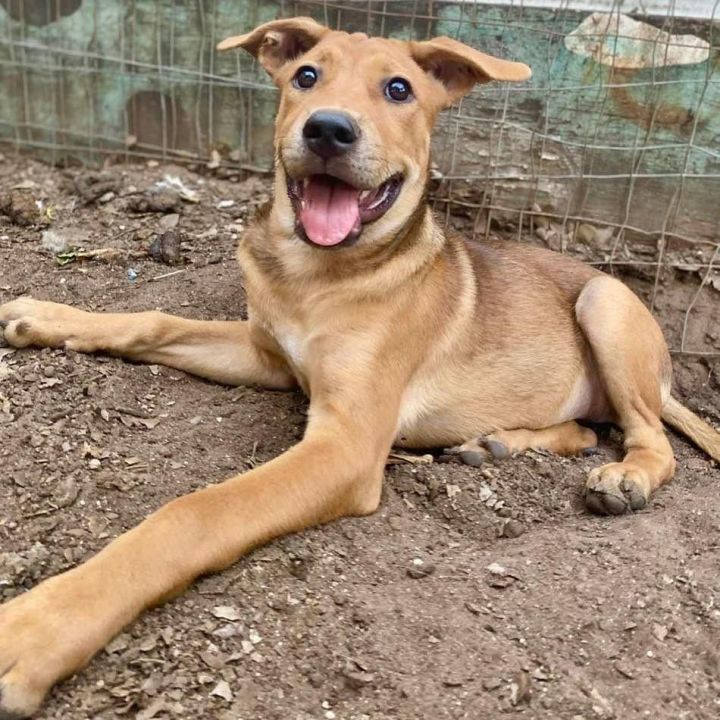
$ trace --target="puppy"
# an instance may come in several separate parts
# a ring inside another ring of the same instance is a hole
[[[648,310],[624,284],[568,257],[508,242],[473,243],[442,231],[425,202],[432,128],[438,114],[481,82],[527,80],[531,72],[525,65],[495,58],[447,38],[407,43],[333,31],[307,18],[274,21],[221,43],[220,49],[242,48],[255,56],[281,90],[275,137],[275,198],[246,232],[238,248],[250,308],[247,321],[213,322],[186,320],[159,313],[99,314],[23,297],[0,307],[5,337],[14,346],[66,347],[79,352],[103,352],[142,362],[165,364],[222,383],[291,388],[299,384],[311,399],[307,430],[300,444],[265,465],[167,504],[83,565],[51,579],[0,607],[0,719],[21,718],[34,712],[53,683],[75,672],[140,612],[175,595],[201,574],[221,570],[255,547],[275,537],[339,517],[372,513],[379,504],[385,460],[393,444],[410,447],[451,446],[472,464],[538,447],[568,455],[595,447],[596,435],[577,420],[614,422],[625,434],[625,458],[591,471],[585,495],[591,511],[615,514],[644,507],[653,491],[672,477],[675,463],[661,420],[680,430],[716,459],[720,459],[720,435],[671,397],[671,363],[661,331]]]

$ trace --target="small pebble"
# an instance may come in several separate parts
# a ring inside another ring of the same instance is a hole
[[[412,564],[407,570],[408,576],[414,579],[420,579],[431,575],[436,571],[436,566],[431,564],[425,565],[418,565]]]
[[[509,519],[503,526],[502,533],[502,537],[509,538],[517,538],[525,532],[525,527],[523,523],[514,519]]]

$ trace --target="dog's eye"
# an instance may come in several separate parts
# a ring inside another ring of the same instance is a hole
[[[412,97],[412,89],[409,82],[403,78],[395,77],[388,81],[385,87],[385,95],[391,100],[395,102],[404,102]]]
[[[293,79],[293,83],[297,88],[304,89],[309,89],[317,82],[318,76],[316,69],[310,66],[302,66],[297,71]]]

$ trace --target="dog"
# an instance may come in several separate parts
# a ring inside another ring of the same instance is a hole
[[[644,507],[654,490],[672,478],[676,463],[661,420],[685,434],[715,459],[720,461],[720,434],[672,397],[670,357],[659,326],[641,301],[621,282],[570,258],[532,247],[504,242],[471,243],[440,229],[426,202],[431,133],[437,114],[482,82],[527,80],[528,66],[492,57],[448,38],[404,42],[333,31],[306,17],[273,21],[220,43],[219,49],[243,48],[254,56],[281,90],[275,135],[274,199],[247,230],[238,246],[250,311],[248,321],[199,322],[158,313],[98,314],[22,297],[0,307],[0,321],[10,345],[66,348],[170,366],[221,383],[304,389],[311,401],[305,436],[299,444],[265,465],[168,503],[84,564],[44,582],[0,607],[0,719],[31,716],[53,684],[76,671],[141,612],[178,594],[199,575],[223,569],[254,548],[278,536],[338,518],[372,513],[379,505],[385,463],[391,447],[451,447],[471,464],[536,448],[569,455],[595,448],[596,434],[577,420],[615,423],[624,433],[625,458],[592,470],[586,483],[586,504],[593,513],[618,514]]]

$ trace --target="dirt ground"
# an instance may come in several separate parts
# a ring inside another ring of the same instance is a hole
[[[251,554],[224,573],[198,582],[180,598],[145,615],[95,658],[86,670],[55,689],[38,717],[44,720],[98,718],[249,720],[488,719],[497,718],[701,720],[720,717],[720,503],[717,466],[679,437],[671,437],[679,461],[677,475],[644,512],[621,518],[595,518],[584,510],[580,493],[588,470],[619,455],[619,435],[611,430],[596,457],[564,459],[533,453],[477,469],[455,464],[400,464],[389,467],[381,508],[373,517],[347,520],[278,541]],[[307,404],[301,394],[217,386],[169,369],[50,350],[0,350],[0,598],[10,598],[45,578],[81,562],[165,501],[273,458],[302,436]],[[234,260],[234,246],[249,212],[267,196],[267,181],[170,166],[108,167],[109,178],[89,178],[78,169],[60,170],[8,156],[0,162],[0,195],[17,185],[9,217],[0,215],[0,303],[24,293],[96,310],[158,309],[197,318],[234,318],[245,310],[242,280]],[[676,394],[712,423],[720,424],[720,362],[716,358],[676,358]],[[673,346],[678,346],[684,312],[698,287],[697,272],[666,271],[662,276],[656,308]],[[708,286],[698,298],[688,328],[690,346],[720,351],[720,292]],[[162,201],[140,193],[168,175],[178,176],[200,201],[187,203],[166,189]],[[635,272],[630,284],[647,299],[651,282]],[[147,258],[147,247],[178,220],[154,255]],[[114,249],[103,259],[82,257],[82,250]],[[146,212],[148,200],[179,213]],[[13,210],[30,196],[29,219]]]

